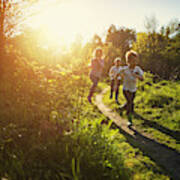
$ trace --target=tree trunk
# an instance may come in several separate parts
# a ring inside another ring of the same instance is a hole
[[[0,53],[2,53],[4,49],[5,39],[4,30],[4,26],[5,14],[4,3],[0,0]]]
[[[4,65],[3,67],[4,61],[4,57],[5,41],[4,27],[5,11],[2,1],[0,1],[0,80],[1,78],[3,73]]]

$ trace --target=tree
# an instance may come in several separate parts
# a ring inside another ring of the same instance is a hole
[[[111,25],[108,30],[108,32],[106,36],[106,43],[112,43],[112,45],[116,48],[118,48],[121,53],[120,55],[122,59],[123,57],[124,59],[124,56],[126,52],[127,51],[131,48],[132,44],[136,39],[136,34],[134,30],[122,27],[118,28],[117,28],[113,25]]]
[[[180,28],[180,20],[176,18],[174,19],[173,19],[168,23],[167,27],[169,27],[169,34],[171,35],[175,33],[179,32]]]
[[[172,37],[171,32],[172,27],[166,26],[161,28],[160,33],[156,32],[138,33],[136,43],[133,44],[133,49],[137,51],[139,53],[140,57],[140,63],[145,70],[150,71],[161,76],[162,78],[169,79],[180,79],[180,66],[179,62],[180,56],[180,35],[179,28],[176,28],[175,34]]]
[[[102,47],[103,45],[103,43],[101,37],[99,35],[95,34],[92,39],[92,44],[93,44],[97,47]]]
[[[23,0],[19,1],[5,0],[0,0],[0,44],[1,42],[0,47],[1,51],[3,49],[7,38],[13,35],[18,30],[18,26],[23,22],[25,18],[24,13],[27,9],[29,7],[28,4],[35,2],[33,1],[29,1],[28,3]]]
[[[39,12],[38,8],[34,8],[34,11],[31,7],[35,6],[38,2],[42,2],[42,0],[27,0],[29,1],[23,0],[0,0],[0,50],[2,54],[2,52],[7,39],[13,36],[14,36],[21,31],[21,29],[24,23],[27,21],[28,17],[32,16],[38,13],[40,13]],[[44,1],[42,5],[46,6],[50,3],[48,1]],[[53,3],[56,3],[60,1],[61,0],[55,0],[57,1],[53,1]]]
[[[157,32],[157,29],[159,25],[158,21],[155,16],[151,16],[149,17],[145,17],[144,24],[144,25],[146,29],[147,33],[153,33]]]
[[[15,58],[13,58],[7,57],[5,51],[6,44],[8,44],[8,40],[20,33],[22,32],[22,29],[29,17],[33,17],[32,16],[37,14],[41,12],[42,7],[46,8],[49,5],[53,5],[53,6],[57,3],[61,1],[59,0],[52,0],[51,3],[47,0],[0,0],[0,58],[0,79],[2,76],[4,71],[4,67],[9,63],[11,63],[10,61]]]

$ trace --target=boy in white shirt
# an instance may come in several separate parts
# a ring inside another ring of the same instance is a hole
[[[141,68],[138,66],[137,65],[138,58],[138,54],[134,51],[131,50],[126,53],[126,60],[127,66],[125,66],[120,72],[122,78],[123,76],[123,93],[126,99],[126,104],[123,106],[126,108],[129,121],[129,126],[133,125],[132,124],[132,114],[134,111],[134,100],[137,88],[136,85],[137,79],[142,81],[144,80],[143,76],[143,72]]]
[[[117,57],[114,61],[114,63],[115,65],[111,67],[110,72],[109,70],[110,81],[111,79],[111,84],[110,99],[114,98],[113,97],[113,91],[115,91],[115,95],[116,103],[119,104],[118,98],[119,92],[119,87],[121,83],[121,77],[119,73],[123,68],[122,66],[122,62],[120,57]]]

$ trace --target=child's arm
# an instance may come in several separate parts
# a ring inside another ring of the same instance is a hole
[[[110,69],[109,74],[110,78],[114,78],[114,69],[113,65]]]
[[[119,79],[117,78],[119,77],[123,78],[123,74],[117,73],[115,77],[115,79]]]
[[[123,69],[119,71],[116,76],[116,79],[120,76],[123,80],[124,76],[124,70]]]
[[[133,72],[133,76],[140,80],[141,81],[145,80],[144,79],[143,75],[138,74],[140,73],[135,72],[134,74]]]
[[[104,68],[105,64],[105,62],[103,58],[100,62],[102,68]]]
[[[143,74],[145,73],[143,71],[138,65],[135,70],[135,72],[133,72],[133,76],[138,79],[142,81],[144,80]]]

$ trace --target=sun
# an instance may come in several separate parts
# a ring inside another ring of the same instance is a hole
[[[73,5],[66,3],[65,4],[61,4],[57,6],[46,8],[46,10],[44,11],[32,18],[30,23],[32,27],[40,28],[42,31],[43,36],[44,40],[48,43],[47,45],[53,44],[64,45],[68,46],[75,40],[76,36],[82,34],[82,24],[86,22],[86,19],[83,18],[82,13],[83,9],[79,9],[81,8],[79,6],[78,9]]]

